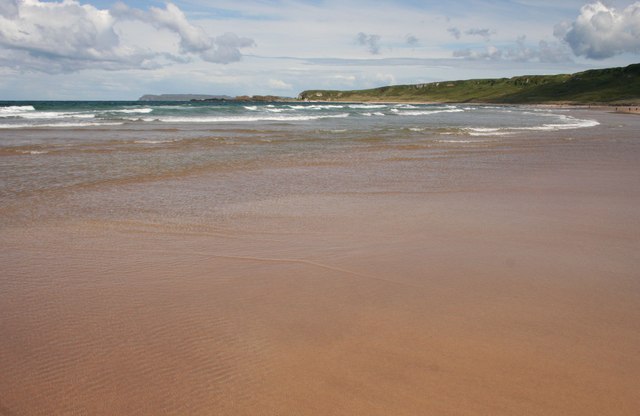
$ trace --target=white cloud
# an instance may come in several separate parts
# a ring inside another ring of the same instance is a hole
[[[147,11],[131,8],[119,2],[110,10],[100,9],[88,4],[82,4],[75,0],[48,2],[37,0],[0,0],[0,66],[53,73],[74,71],[91,68],[114,70],[132,68],[155,68],[177,62],[183,62],[192,54],[210,62],[227,63],[240,60],[241,56],[239,49],[254,45],[253,40],[229,33],[218,37],[211,37],[201,28],[190,23],[178,7],[168,2],[164,9],[152,7]],[[134,41],[135,37],[122,35],[123,26],[118,25],[130,21],[147,26],[147,36],[152,37],[160,31],[167,31],[180,40],[178,49],[170,52],[160,49],[155,50]]]
[[[120,16],[114,11],[117,0],[15,0],[0,0],[0,92],[5,99],[125,99],[134,99],[145,93],[199,93],[241,95],[289,94],[312,88],[341,89],[367,88],[394,83],[405,84],[468,78],[575,72],[593,67],[593,62],[583,58],[576,58],[570,45],[553,37],[554,24],[565,19],[570,19],[561,33],[561,38],[568,32],[584,4],[596,0],[520,0],[495,2],[468,0],[456,2],[380,2],[325,0],[321,1],[265,0],[168,0],[177,7],[173,10],[162,0],[123,0],[131,17]],[[29,6],[58,7],[46,17],[24,19],[17,11],[26,12]],[[637,61],[638,56],[627,53],[599,62],[598,66],[621,66]],[[482,36],[465,34],[471,28],[488,28],[497,30],[486,43]],[[358,44],[356,37],[357,32],[378,37],[372,52],[367,42]],[[622,13],[625,6],[640,0],[601,0]],[[270,78],[293,85],[290,91],[276,89]],[[407,33],[419,39],[419,46],[409,47]],[[108,25],[100,26],[99,12],[106,12]],[[214,65],[209,62],[235,62],[231,65]],[[522,33],[528,36],[521,42],[515,41]],[[242,49],[254,44],[248,37],[259,43],[253,48]],[[469,48],[456,52],[457,58],[451,56],[457,48]],[[465,63],[462,56],[475,61]],[[354,28],[354,16],[359,16]]]
[[[531,45],[526,42],[526,35],[521,35],[516,40],[515,44],[511,45],[503,46],[499,48],[493,45],[490,45],[480,49],[472,49],[468,48],[454,51],[452,56],[473,60],[509,61],[518,62],[562,63],[571,62],[570,52],[567,47],[556,43],[550,43],[542,40],[536,45]]]
[[[2,0],[4,1],[0,1],[0,16],[3,16],[9,18],[14,18],[18,13],[18,7],[17,0]]]
[[[165,9],[151,7],[148,12],[137,9],[133,9],[120,2],[111,10],[112,14],[124,20],[133,19],[148,23],[158,29],[164,29],[175,33],[180,37],[179,48],[182,54],[197,54],[206,61],[225,64],[239,61],[241,57],[240,49],[256,45],[253,39],[240,37],[233,33],[228,33],[212,38],[201,27],[191,24],[181,10],[175,5],[168,2]]]
[[[356,81],[356,76],[352,75],[349,75],[338,74],[334,75],[330,78],[351,84]]]
[[[15,59],[26,58],[24,63],[29,66],[41,61],[58,61],[62,66],[75,62],[82,67],[88,62],[95,61],[112,62],[116,61],[141,64],[145,57],[141,52],[120,48],[118,37],[113,29],[114,20],[108,11],[96,9],[92,6],[70,1],[62,3],[46,3],[35,0],[25,0],[9,3],[9,7],[3,6],[4,13],[0,17],[0,45],[14,52],[10,57]]]
[[[182,53],[189,53],[204,52],[213,48],[213,41],[201,27],[195,26],[189,23],[185,15],[178,7],[168,2],[165,9],[161,9],[156,7],[151,7],[148,13],[139,12],[138,14],[155,26],[161,29],[163,28],[174,32],[178,34],[180,38],[180,48]],[[118,4],[125,7],[122,3]]]
[[[253,39],[242,37],[230,32],[228,32],[220,36],[217,36],[214,41],[216,47],[207,50],[201,55],[203,59],[210,62],[223,63],[227,63],[239,61],[241,57],[240,49],[248,47],[255,46]]]
[[[514,46],[503,48],[505,58],[513,61],[524,62],[538,61],[544,63],[548,63],[571,62],[571,58],[570,53],[567,47],[556,43],[551,43],[543,40],[539,41],[537,45],[533,46],[526,43],[526,36],[522,34],[516,41]]]
[[[393,74],[383,73],[376,73],[372,78],[374,81],[380,83],[384,85],[392,85],[396,84],[396,79],[394,75]]]
[[[579,15],[574,22],[565,22],[557,25],[554,32],[557,37],[566,42],[577,56],[584,56],[591,59],[603,59],[627,52],[634,53],[640,53],[640,2],[635,2],[621,11],[597,1],[582,7]]]
[[[275,79],[270,79],[268,82],[268,86],[273,89],[276,90],[290,90],[292,89],[292,85],[285,82],[281,80]]]
[[[478,50],[473,50],[468,48],[454,51],[453,54],[454,57],[461,57],[474,60],[500,60],[503,56],[503,51],[499,49],[492,45],[488,45],[486,48]]]

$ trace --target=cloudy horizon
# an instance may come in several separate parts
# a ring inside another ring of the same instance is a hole
[[[63,99],[130,100],[145,94],[189,93],[239,95],[270,94],[293,97],[305,89],[360,89],[392,84],[410,84],[457,79],[504,77],[526,74],[556,74],[637,63],[640,53],[640,1],[538,1],[520,0],[440,2],[406,0],[371,3],[360,1],[282,0],[233,2],[228,0],[124,1],[94,0],[0,0],[0,100]]]

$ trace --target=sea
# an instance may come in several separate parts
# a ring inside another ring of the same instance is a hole
[[[221,175],[233,171],[249,171],[265,167],[320,166],[353,167],[373,162],[394,161],[405,164],[413,160],[435,160],[476,151],[501,151],[571,136],[575,131],[586,131],[601,124],[591,113],[552,107],[457,104],[417,104],[289,102],[140,102],[54,101],[9,102],[0,102],[0,207],[4,219],[16,220],[8,212],[27,212],[24,206],[41,206],[50,214],[59,203],[49,198],[129,184],[154,183],[175,178],[205,174]],[[252,186],[245,182],[238,188],[222,186],[217,201],[232,200]],[[335,185],[328,180],[321,188],[328,189]],[[44,213],[40,210],[32,215],[38,219]],[[260,193],[260,188],[244,193]],[[84,211],[96,211],[96,207]]]
[[[633,415],[640,407],[640,273],[640,117],[605,109],[465,104],[407,104],[312,102],[0,102],[0,415],[120,415],[491,414]]]

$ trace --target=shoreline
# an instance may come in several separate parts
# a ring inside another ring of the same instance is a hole
[[[379,100],[299,100],[296,102],[319,103],[339,103],[362,104],[385,104],[389,105],[396,104],[442,105],[481,105],[504,106],[542,107],[576,109],[601,109],[603,110],[621,108],[619,109],[629,108],[635,111],[640,111],[640,105],[631,105],[609,104],[596,103],[590,104],[568,103],[507,103],[485,102],[459,102],[437,101],[421,101],[401,100],[397,101]]]
[[[640,106],[616,106],[615,111],[617,113],[636,114],[640,114]]]
[[[370,101],[332,100],[328,101],[316,100],[299,100],[299,102],[318,103],[330,104],[330,103],[353,104],[382,104],[387,105],[402,104],[411,105],[415,104],[420,105],[477,105],[503,107],[511,106],[516,107],[551,108],[575,110],[590,110],[621,114],[640,114],[640,105],[634,105],[596,104],[555,103],[503,103],[481,102],[456,102],[402,101]]]

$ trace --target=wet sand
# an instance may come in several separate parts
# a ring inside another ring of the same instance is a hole
[[[640,114],[640,107],[635,106],[631,107],[627,107],[617,106],[619,107],[615,107],[615,111],[619,113],[638,114]]]
[[[100,206],[111,208],[98,216],[76,212],[74,217],[5,227],[0,234],[0,415],[104,414],[339,415],[635,415],[640,407],[637,385],[640,378],[640,210],[640,147],[632,127],[619,132],[625,143],[604,136],[607,126],[593,132],[552,133],[562,140],[497,149],[486,149],[426,162],[410,152],[405,158],[350,165],[269,167],[219,176],[204,174],[150,184],[127,185],[70,196],[58,203],[74,206],[73,198],[94,199],[96,213]],[[198,210],[199,196],[213,194],[220,183],[244,184],[243,193],[260,180],[286,192],[270,192],[230,203],[214,216],[201,219],[175,201],[189,200]],[[117,212],[118,204],[144,192],[165,197],[154,203],[164,216],[141,204],[136,213]],[[604,121],[616,124],[614,114]]]

